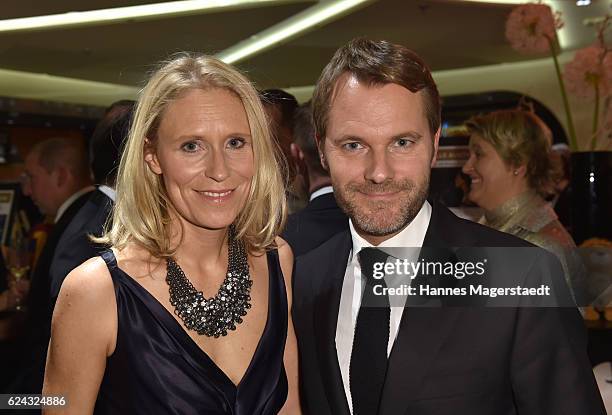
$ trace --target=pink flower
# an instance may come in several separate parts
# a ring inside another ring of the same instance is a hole
[[[506,30],[505,34],[512,47],[520,53],[529,54],[536,54],[550,51],[550,42],[554,41],[557,28],[562,28],[562,22],[559,13],[554,14],[548,5],[540,4],[524,4],[514,8],[508,17],[506,24]]]
[[[612,95],[612,53],[608,52],[600,45],[592,45],[576,52],[573,60],[566,64],[564,68],[564,78],[568,91],[577,96],[583,98],[593,98],[595,95],[595,87],[599,88],[600,99]]]

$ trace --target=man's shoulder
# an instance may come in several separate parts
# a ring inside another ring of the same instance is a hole
[[[351,248],[351,240],[350,231],[347,229],[337,233],[321,244],[317,247],[297,257],[295,262],[306,263],[314,262],[315,263],[328,258],[333,258],[337,259],[344,251],[348,252]]]

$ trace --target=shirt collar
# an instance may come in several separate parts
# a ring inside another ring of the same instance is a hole
[[[380,248],[389,247],[421,247],[423,243],[430,221],[432,208],[428,201],[425,201],[415,218],[403,229],[396,235],[384,241],[378,247]],[[361,237],[356,231],[351,218],[349,224],[353,248],[352,253],[358,253],[361,249],[374,246]]]
[[[98,188],[99,191],[103,193],[107,196],[114,202],[116,201],[116,190],[106,185],[100,185]]]
[[[93,186],[87,186],[74,193],[61,204],[55,216],[54,223],[57,223],[61,217],[65,212],[71,204],[84,194],[95,189]]]
[[[325,186],[321,188],[320,188],[312,193],[310,197],[309,201],[311,201],[318,197],[329,193],[333,193],[333,187],[331,186]]]

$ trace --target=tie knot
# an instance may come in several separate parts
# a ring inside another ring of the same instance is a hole
[[[384,265],[389,255],[377,248],[362,248],[358,254],[358,258],[361,268],[362,273],[366,278],[367,281],[372,281],[373,279],[375,264],[379,263],[381,264],[378,269],[379,272],[383,272],[384,276]]]

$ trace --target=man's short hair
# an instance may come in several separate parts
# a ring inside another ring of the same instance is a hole
[[[298,103],[296,99],[292,94],[280,89],[268,89],[260,92],[260,96],[263,104],[276,107],[279,111],[281,116],[280,122],[290,128],[292,128],[294,113],[298,106]]]
[[[326,131],[331,104],[334,99],[338,80],[345,74],[349,74],[355,77],[359,82],[369,86],[375,86],[393,83],[402,86],[414,93],[422,92],[425,115],[432,135],[436,133],[441,124],[441,105],[437,87],[426,64],[417,54],[405,47],[382,40],[371,40],[363,38],[356,38],[337,50],[331,60],[323,70],[315,89],[313,97],[313,116],[316,134],[321,139],[325,139]]]
[[[38,164],[49,173],[53,172],[57,167],[65,167],[75,178],[89,177],[90,173],[88,158],[84,146],[79,141],[62,138],[52,138],[36,143],[29,154],[35,156]]]
[[[329,176],[328,172],[321,165],[316,144],[314,126],[312,118],[312,110],[310,101],[301,106],[295,111],[294,118],[294,141],[300,148],[304,154],[304,160],[309,171],[320,176]]]
[[[106,184],[114,187],[120,157],[123,146],[128,134],[135,104],[135,101],[127,100],[122,100],[114,103],[108,108],[104,116],[97,125],[90,140],[89,152],[94,179],[97,184]]]

